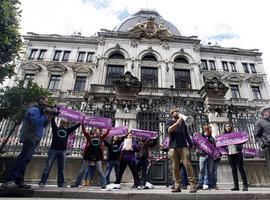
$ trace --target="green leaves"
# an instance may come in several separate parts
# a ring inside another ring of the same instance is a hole
[[[19,30],[19,20],[21,11],[20,11],[18,5],[19,7],[20,1],[18,0],[1,0],[0,3],[0,83],[2,83],[6,77],[10,77],[14,75],[14,65],[12,68],[10,62],[14,60],[17,57],[20,50],[22,44],[21,37],[18,30]]]
[[[31,82],[26,83],[25,81],[21,80],[17,81],[15,85],[11,87],[7,87],[3,88],[0,89],[0,121],[3,119],[10,119],[14,121],[16,123],[20,123],[22,120],[23,115],[29,105],[37,102],[37,98],[40,96],[49,96],[50,94],[47,90],[39,86],[35,83]]]

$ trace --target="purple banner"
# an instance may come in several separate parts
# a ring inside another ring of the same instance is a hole
[[[72,134],[69,134],[67,143],[67,147],[69,148],[73,148],[74,147],[75,137],[76,137],[74,133],[70,133]]]
[[[210,142],[209,144],[209,141],[201,135],[197,133],[195,133],[192,138],[192,142],[198,147],[202,150],[207,154],[210,155],[211,158],[216,159],[220,157],[220,153],[218,149],[214,147]]]
[[[81,122],[84,120],[84,115],[82,113],[75,111],[74,110],[62,107],[58,107],[60,108],[59,112],[59,116],[60,118],[64,118],[68,119],[72,121]]]
[[[154,139],[157,138],[158,135],[157,132],[144,130],[134,129],[131,130],[132,134],[133,135],[137,137],[142,137],[150,139]]]
[[[251,148],[242,148],[242,152],[244,156],[251,157],[255,157],[259,156],[259,153],[257,149]]]
[[[107,137],[120,136],[125,136],[128,132],[128,127],[124,126],[120,126],[122,127],[115,127],[111,128],[109,133]]]
[[[220,147],[221,146],[226,146],[234,144],[240,144],[245,143],[249,139],[247,134],[244,132],[232,132],[234,133],[230,133],[216,136],[215,138],[216,142],[216,146]]]
[[[228,154],[226,150],[222,147],[217,147],[217,148],[222,155],[227,155]]]
[[[162,141],[162,150],[167,151],[165,150],[169,150],[169,136],[165,137]]]
[[[112,123],[110,118],[96,117],[86,117],[84,121],[84,124],[92,127],[101,128],[111,129],[112,127]]]

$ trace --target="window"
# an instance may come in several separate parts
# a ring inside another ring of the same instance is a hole
[[[259,86],[254,86],[250,87],[252,88],[253,96],[254,94],[254,99],[262,99],[260,91]]]
[[[252,63],[248,64],[250,65],[251,71],[253,73],[257,73],[256,70],[255,65]]]
[[[71,51],[64,51],[64,52],[63,56],[62,61],[66,62],[69,61],[69,58]]]
[[[29,60],[34,60],[37,52],[39,50],[35,49],[31,49],[31,52],[29,56]]]
[[[186,59],[181,57],[177,57],[174,61],[176,63],[184,63],[189,64],[189,63]]]
[[[60,58],[62,51],[58,50],[56,50],[53,58],[53,61],[60,61]]]
[[[124,72],[124,66],[108,65],[107,72],[106,80],[105,84],[108,85],[113,85],[113,80],[122,76],[123,76]]]
[[[115,52],[117,53],[112,53],[114,54],[110,55],[109,59],[125,59],[125,58],[121,53]]]
[[[188,70],[182,70],[176,69],[174,70],[175,74],[175,88],[183,89],[187,89],[191,88],[190,71]]]
[[[32,81],[34,80],[35,74],[25,74],[24,80],[27,82]]]
[[[213,60],[209,60],[210,70],[216,70],[215,63]]]
[[[38,60],[43,60],[46,52],[48,50],[42,49],[41,49],[39,53],[39,55],[37,59]]]
[[[249,73],[249,71],[247,63],[242,63],[243,68],[245,73]]]
[[[240,98],[240,94],[239,90],[238,85],[230,85],[231,90],[232,98]]]
[[[92,52],[88,52],[86,60],[87,63],[89,63],[93,61],[93,57],[94,53]]]
[[[141,70],[141,76],[142,86],[145,87],[158,87],[158,69],[153,67],[142,67]]]
[[[237,72],[235,65],[235,63],[234,62],[230,62],[231,71],[233,72]]]
[[[76,77],[76,80],[74,90],[77,91],[83,91],[85,88],[86,81],[86,77],[83,77],[80,76]]]
[[[207,60],[201,60],[201,69],[204,70],[208,70]]]
[[[59,89],[59,85],[61,76],[59,75],[52,75],[50,81],[48,89],[53,90]]]
[[[157,61],[156,57],[154,55],[150,54],[146,55],[142,58],[142,61]]]
[[[86,52],[79,52],[77,60],[77,62],[84,62],[85,58],[85,56]]]
[[[222,65],[224,71],[229,71],[228,64],[226,61],[224,61],[223,60]]]

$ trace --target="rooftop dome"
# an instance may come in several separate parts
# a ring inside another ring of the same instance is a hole
[[[177,28],[171,23],[163,19],[160,14],[157,11],[153,10],[143,9],[129,17],[125,20],[118,26],[115,29],[114,27],[114,31],[117,31],[126,32],[131,28],[132,28],[139,23],[146,22],[149,17],[154,17],[155,19],[155,23],[160,24],[161,24],[166,28],[168,28],[170,32],[174,35],[179,36],[181,35]]]

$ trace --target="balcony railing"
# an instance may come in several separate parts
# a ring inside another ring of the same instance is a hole
[[[67,93],[67,98],[83,98],[83,97],[86,92],[87,91],[79,90],[68,90]]]
[[[232,104],[239,106],[248,106],[249,105],[248,98],[231,98],[230,100]]]

